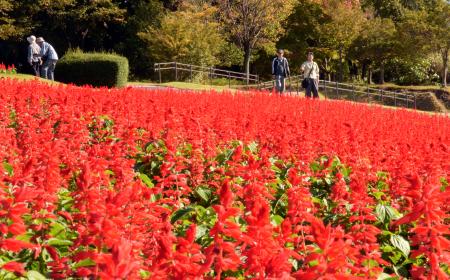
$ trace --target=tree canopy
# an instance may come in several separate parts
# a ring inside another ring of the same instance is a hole
[[[6,63],[25,64],[26,37],[32,34],[43,37],[53,44],[61,56],[70,48],[79,48],[86,51],[96,50],[111,51],[124,55],[129,59],[132,75],[136,77],[149,77],[154,62],[171,60],[215,66],[231,67],[250,73],[253,65],[267,65],[258,69],[267,69],[276,48],[285,48],[287,57],[292,61],[293,69],[298,71],[307,51],[314,51],[323,74],[329,79],[333,77],[338,80],[359,79],[370,79],[367,71],[374,74],[376,82],[395,80],[392,64],[397,69],[425,65],[421,72],[430,73],[429,83],[435,82],[432,73],[438,73],[442,84],[446,84],[448,73],[448,62],[450,43],[450,2],[443,0],[240,0],[62,0],[57,1],[45,0],[0,0],[0,61]],[[435,62],[435,57],[439,57],[439,62]]]

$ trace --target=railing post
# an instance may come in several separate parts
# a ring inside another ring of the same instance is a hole
[[[384,105],[383,91],[383,89],[380,89],[381,99],[381,101]]]
[[[159,78],[159,82],[161,85],[162,81],[161,68],[161,64],[158,64],[158,68]]]
[[[335,87],[336,95],[339,96],[338,83],[339,82],[335,81]]]
[[[352,95],[353,101],[356,101],[355,94],[355,87],[352,83]]]
[[[414,109],[417,110],[417,103],[416,100],[417,102],[416,98],[417,100],[417,96],[415,93],[414,95]]]
[[[394,106],[397,107],[397,99],[396,98],[397,94],[398,93],[394,92]]]
[[[367,100],[370,104],[371,103],[370,94],[370,89],[368,84],[367,87]]]
[[[228,72],[228,83],[230,89],[231,87],[231,74],[229,70]]]
[[[212,87],[213,73],[213,67],[210,67],[210,84]]]
[[[175,80],[178,81],[178,73],[177,62],[175,62]]]
[[[192,84],[193,80],[193,76],[192,67],[192,63],[190,66],[190,81]]]

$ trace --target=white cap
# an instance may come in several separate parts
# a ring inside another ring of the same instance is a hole
[[[27,40],[30,44],[35,42],[36,41],[36,37],[34,35],[30,35],[32,36],[27,37]]]

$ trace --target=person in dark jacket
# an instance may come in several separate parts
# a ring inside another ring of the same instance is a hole
[[[276,89],[280,94],[284,92],[285,90],[285,79],[290,76],[290,74],[289,65],[287,60],[284,56],[284,51],[280,49],[277,52],[277,57],[274,58],[272,62],[272,74],[274,77],[276,81]]]

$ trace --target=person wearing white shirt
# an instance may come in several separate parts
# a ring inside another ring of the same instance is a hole
[[[315,61],[314,63],[314,56],[312,52],[309,52],[307,56],[307,61],[306,61],[302,64],[301,69],[303,71],[304,79],[305,77],[308,81],[308,85],[305,89],[306,93],[306,97],[311,98],[311,93],[313,94],[313,98],[319,98],[318,90],[319,82],[319,67]]]
[[[41,60],[39,56],[41,49],[37,43],[36,42],[36,37],[32,35],[26,38],[29,43],[27,60],[30,65],[32,68],[35,76],[39,77],[40,76],[40,72]]]
[[[58,56],[53,46],[46,42],[45,41],[42,37],[40,37],[36,39],[37,44],[41,47],[40,56],[44,62],[43,63],[41,70],[41,77],[47,79],[54,80],[54,71],[58,60]]]

